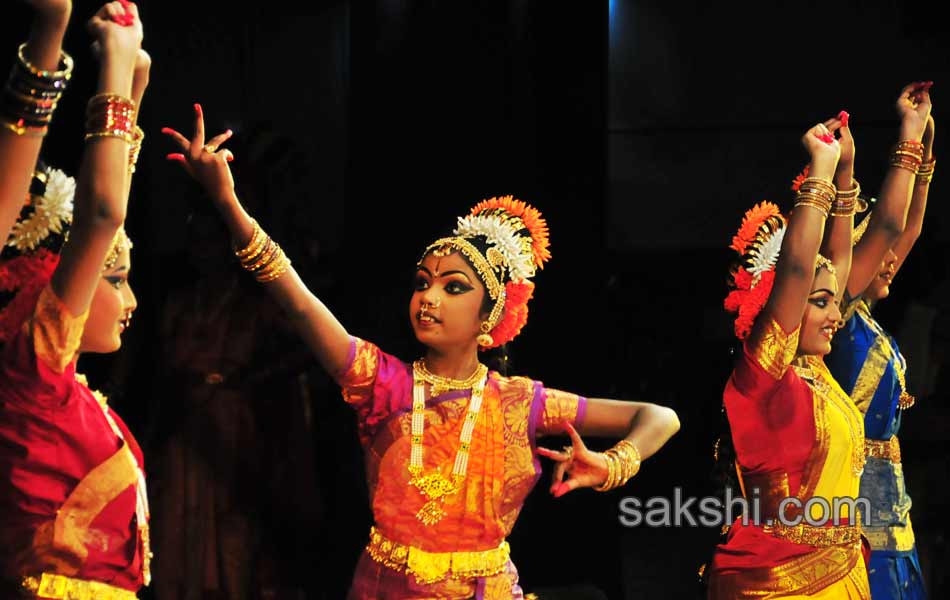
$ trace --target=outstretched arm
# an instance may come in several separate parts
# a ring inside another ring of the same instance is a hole
[[[27,196],[35,166],[40,153],[43,137],[18,128],[16,118],[20,116],[17,108],[28,104],[21,99],[16,101],[16,108],[12,105],[14,101],[8,89],[2,101],[5,105],[1,119],[4,126],[0,128],[0,168],[3,172],[0,182],[0,244],[5,244]],[[22,56],[37,69],[54,72],[61,67],[62,42],[71,13],[71,0],[30,0],[36,14]]]
[[[233,156],[229,150],[217,150],[231,135],[230,130],[206,142],[203,114],[200,105],[195,104],[195,132],[190,140],[174,130],[165,127],[162,132],[171,137],[181,149],[180,153],[169,154],[168,158],[181,163],[188,173],[200,183],[214,204],[229,230],[235,247],[244,248],[250,245],[254,231],[254,221],[242,206],[235,192],[234,181],[228,165]],[[305,341],[326,371],[332,375],[340,372],[345,368],[350,346],[349,335],[343,326],[323,303],[310,291],[291,266],[284,274],[273,280],[263,283],[269,293],[279,304],[294,323]]]

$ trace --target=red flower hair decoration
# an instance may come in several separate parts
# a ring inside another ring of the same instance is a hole
[[[742,341],[748,336],[758,315],[766,304],[774,283],[775,269],[786,229],[786,221],[776,205],[765,201],[756,205],[745,213],[742,223],[730,246],[740,257],[730,273],[729,285],[731,289],[724,302],[725,309],[736,314],[734,329],[737,337]]]

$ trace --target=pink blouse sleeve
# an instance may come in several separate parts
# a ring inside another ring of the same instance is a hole
[[[411,405],[412,380],[409,365],[382,351],[375,345],[359,338],[351,337],[351,343],[347,366],[336,376],[336,380],[341,387],[344,400],[356,410],[359,422],[360,437],[363,444],[371,441],[379,425],[399,409]]]

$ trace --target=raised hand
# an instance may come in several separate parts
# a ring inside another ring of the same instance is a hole
[[[202,109],[199,104],[194,104],[195,115],[194,134],[190,140],[175,130],[167,127],[162,129],[162,133],[168,135],[180,148],[182,152],[168,154],[166,159],[181,163],[183,167],[206,191],[214,201],[222,201],[233,197],[234,181],[228,164],[234,157],[230,150],[218,148],[232,136],[232,131],[228,130],[205,142],[205,129]]]
[[[602,484],[606,481],[608,474],[607,458],[601,453],[593,452],[588,449],[577,431],[570,423],[564,422],[565,432],[570,436],[573,445],[565,447],[562,451],[556,451],[541,447],[537,448],[537,453],[556,462],[550,492],[556,497],[560,497],[573,490],[584,487],[594,487]]]
[[[124,6],[119,2],[108,2],[87,22],[87,28],[99,47],[99,54],[110,57],[114,55],[129,61],[130,67],[134,67],[138,51],[141,47],[143,36],[143,30],[136,4],[129,2]],[[133,17],[128,25],[118,23],[126,21],[128,13]]]
[[[824,177],[830,179],[834,173],[841,153],[841,146],[830,128],[823,123],[819,123],[807,131],[800,140],[811,158],[811,165],[810,174],[814,177]],[[832,124],[836,129],[840,128],[840,120],[832,119],[838,125]]]
[[[929,91],[934,82],[915,82],[903,87],[896,103],[897,113],[901,120],[901,141],[915,140],[920,141],[926,129],[932,106]]]

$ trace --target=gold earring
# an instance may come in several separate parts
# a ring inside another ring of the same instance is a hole
[[[479,346],[485,347],[489,347],[493,345],[494,341],[492,337],[489,333],[492,328],[491,324],[487,321],[483,321],[480,325],[481,334],[475,339]]]

